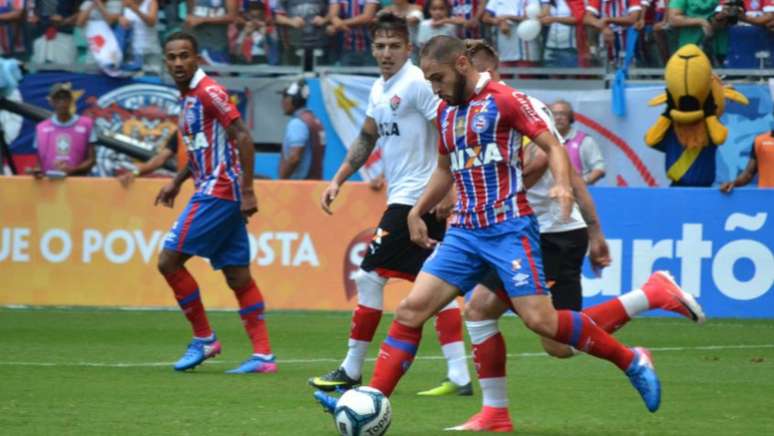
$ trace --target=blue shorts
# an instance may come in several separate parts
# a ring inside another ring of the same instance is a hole
[[[213,268],[217,270],[227,266],[249,266],[250,252],[245,220],[241,214],[239,202],[226,200],[203,194],[195,193],[165,238],[164,249],[202,257],[209,259]]]
[[[550,294],[544,280],[538,223],[534,216],[527,216],[513,219],[481,229],[465,229],[457,227],[451,227],[442,241],[424,264],[422,271],[433,275],[456,287],[463,293],[468,292],[481,280],[490,267],[495,270],[502,281],[509,297]]]

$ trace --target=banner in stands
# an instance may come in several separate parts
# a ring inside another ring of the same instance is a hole
[[[663,86],[631,87],[626,92],[627,117],[617,117],[610,110],[611,90],[543,90],[529,89],[527,93],[548,103],[561,99],[571,102],[575,110],[576,127],[585,131],[597,140],[604,156],[607,168],[606,177],[600,182],[600,186],[669,186],[665,175],[663,154],[645,145],[643,139],[646,131],[657,119],[664,107],[649,107],[647,101],[664,92]],[[728,140],[719,149],[716,183],[731,180],[746,166],[754,136],[771,128],[772,118],[772,97],[767,86],[759,85],[740,85],[736,87],[750,99],[750,105],[742,106],[736,103],[729,103],[722,118],[723,124],[730,127]],[[330,116],[334,129],[346,148],[352,142],[362,126],[371,85],[375,79],[348,75],[328,75],[320,78],[326,110],[330,114],[341,114],[345,116]],[[377,172],[379,152],[369,162]],[[518,85],[518,81],[511,81],[511,85]]]
[[[68,82],[72,84],[75,112],[93,118],[99,133],[108,134],[146,150],[158,151],[177,130],[178,98],[179,93],[175,87],[161,84],[158,78],[144,80],[113,78],[106,75],[56,72],[27,75],[20,84],[21,100],[50,110],[48,95],[51,87],[56,83]],[[17,156],[34,155],[34,121],[25,118],[21,128],[15,130],[16,134],[9,138],[12,152]],[[117,170],[125,169],[132,163],[130,158],[107,149],[98,151],[98,163],[93,170],[95,175],[110,176]],[[232,98],[244,114],[247,100],[241,92],[230,91]]]
[[[188,185],[173,209],[154,207],[152,202],[164,181],[141,178],[126,190],[115,180],[71,178],[64,181],[37,181],[26,177],[0,178],[3,206],[0,210],[0,305],[175,306],[174,296],[154,266],[166,232],[183,208],[192,191]],[[774,318],[774,207],[769,190],[737,189],[729,196],[712,189],[632,189],[598,188],[593,190],[614,261],[598,279],[588,274],[583,281],[587,306],[641,286],[654,269],[668,269],[703,305],[709,316]],[[356,304],[356,290],[350,277],[361,261],[384,206],[384,196],[359,183],[346,184],[335,203],[332,217],[322,212],[318,204],[325,182],[256,182],[261,212],[250,220],[251,269],[271,309],[349,310]],[[236,302],[219,273],[213,271],[205,260],[193,259],[188,266],[199,283],[206,306],[214,308],[236,308]],[[386,289],[385,307],[392,311],[410,287],[405,281],[390,281]]]

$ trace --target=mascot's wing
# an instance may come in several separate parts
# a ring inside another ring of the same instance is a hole
[[[661,105],[667,103],[667,94],[663,93],[649,100],[648,103],[649,106],[656,106]]]
[[[710,138],[713,144],[723,144],[727,138],[728,130],[719,120],[717,116],[713,115],[706,118],[705,117],[705,121]]]
[[[729,100],[734,101],[740,104],[744,105],[748,105],[749,101],[746,96],[741,93],[732,88],[732,86],[728,85],[723,88],[724,97]]]
[[[649,146],[653,147],[660,143],[664,138],[672,123],[671,119],[663,115],[660,115],[656,122],[650,127],[646,133],[645,138],[645,143]]]

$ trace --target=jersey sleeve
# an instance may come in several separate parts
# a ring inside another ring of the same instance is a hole
[[[423,116],[426,120],[430,121],[436,118],[438,111],[440,100],[433,92],[430,83],[422,79],[417,82],[414,95],[416,108]]]
[[[504,107],[500,110],[509,115],[507,119],[510,123],[510,127],[534,140],[538,136],[542,133],[549,130],[547,125],[538,113],[536,108],[531,103],[528,96],[522,93],[513,90],[504,100],[505,102]]]
[[[368,101],[366,109],[366,116],[375,119],[374,115],[375,109],[375,87],[372,87],[370,92],[369,94]]]
[[[209,115],[215,117],[224,128],[228,128],[233,122],[240,118],[239,112],[235,105],[231,102],[227,91],[222,87],[216,84],[206,85],[200,95],[201,100],[205,110]]]
[[[762,3],[762,11],[765,13],[774,13],[774,0],[764,0]]]
[[[628,5],[627,13],[630,14],[634,12],[637,12],[643,9],[643,2],[640,1],[642,0],[629,0]]]

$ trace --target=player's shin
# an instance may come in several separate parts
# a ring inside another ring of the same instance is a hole
[[[209,338],[213,334],[207,318],[201,298],[198,284],[185,267],[183,267],[172,273],[164,275],[165,279],[174,292],[175,297],[181,309],[188,320],[192,327],[194,337],[201,338]]]
[[[253,280],[251,279],[248,285],[241,289],[234,291],[240,306],[239,313],[244,325],[245,330],[252,344],[254,354],[269,358],[272,354],[268,331],[264,317],[264,312],[265,308],[263,296]]]
[[[484,320],[480,321],[466,321],[466,326],[470,336],[473,350],[473,357],[482,393],[483,407],[507,408],[508,404],[506,380],[506,348],[504,340],[499,330],[497,320]]]
[[[458,386],[464,386],[471,382],[465,354],[465,348],[463,340],[462,327],[462,314],[455,299],[437,314],[435,322],[435,327],[442,350],[447,361],[448,369],[447,377],[453,383]]]
[[[421,339],[422,327],[409,327],[395,320],[391,326],[386,339],[381,345],[370,386],[380,390],[385,396],[390,396],[402,376],[408,369],[413,361]]]
[[[577,312],[566,310],[556,311],[557,321],[553,339],[557,341],[571,346],[578,350],[609,361],[624,371],[629,367],[634,357],[633,351],[620,343],[616,339],[594,323],[591,318],[582,312]]]
[[[369,346],[381,319],[383,306],[383,289],[387,279],[380,276],[376,273],[359,270],[354,277],[358,290],[358,305],[352,315],[352,326],[348,343],[348,352],[341,366],[345,371],[348,377],[355,380],[361,377],[363,363]]]

